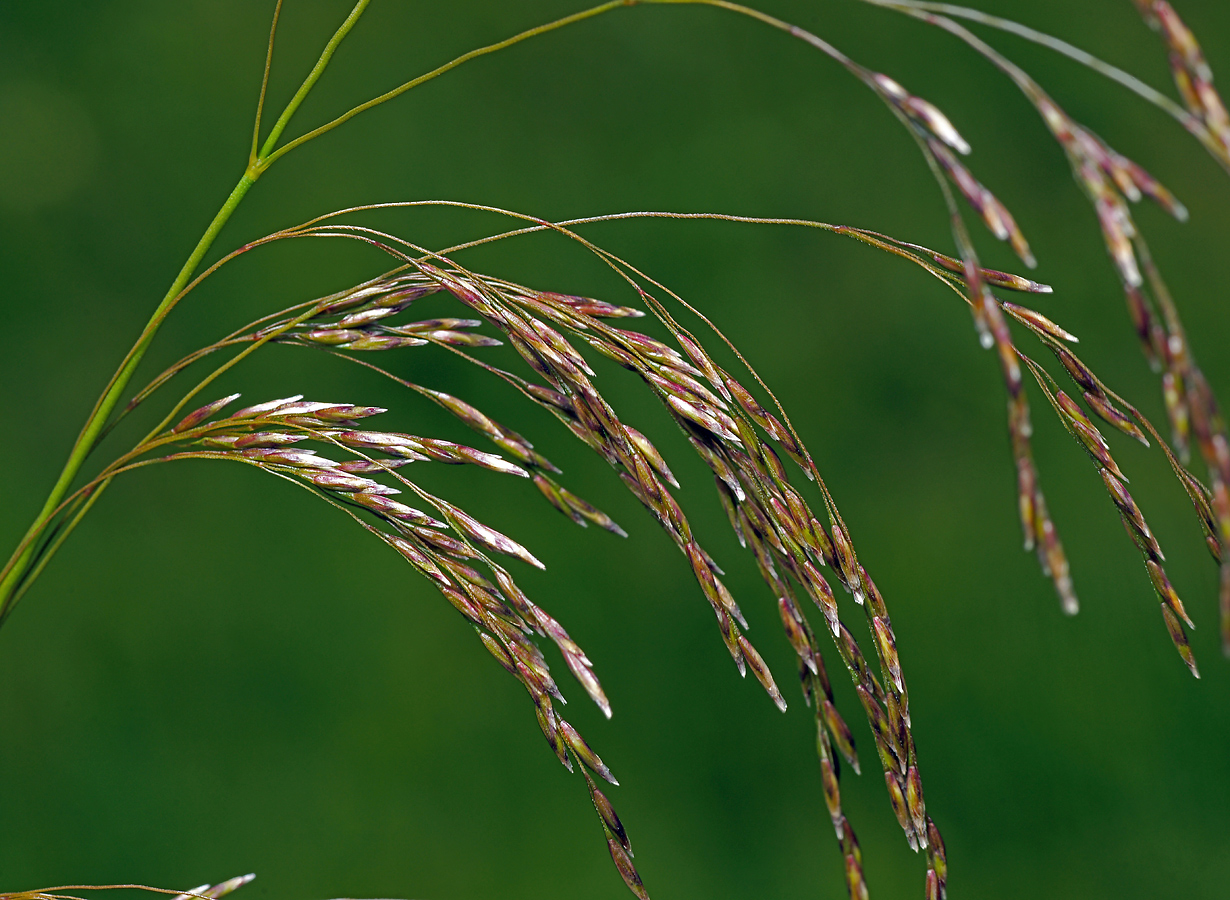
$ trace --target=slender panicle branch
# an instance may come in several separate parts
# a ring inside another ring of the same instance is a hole
[[[266,168],[287,153],[304,144],[330,131],[363,112],[389,101],[471,60],[497,52],[524,41],[603,14],[612,10],[642,2],[663,2],[663,0],[613,0],[593,8],[532,28],[506,39],[468,52],[377,97],[356,106],[329,122],[310,131],[274,150],[275,138],[282,133],[275,125],[275,131],[266,142],[262,150],[261,167]],[[359,5],[366,5],[366,0]]]
[[[275,38],[283,0],[277,0],[271,24],[265,62],[254,123],[252,140],[249,161],[249,168],[259,161],[259,141],[264,104],[271,70]]]
[[[371,0],[358,0],[350,13],[336,31],[327,44],[316,63],[274,124],[261,149],[258,160],[253,161],[262,172],[271,162],[270,155],[291,119],[323,74],[341,43],[357,23],[369,4]],[[269,50],[272,52],[272,31]]]
[[[1003,64],[1004,58],[990,47],[954,22],[955,17],[1013,34],[1057,52],[1085,66],[1128,89],[1171,116],[1199,141],[1224,170],[1230,173],[1230,153],[1200,117],[1135,76],[1065,41],[1019,23],[963,6],[919,0],[862,0],[867,4],[897,11],[946,30],[960,38],[1000,68],[1030,95],[1029,78],[1018,67]]]
[[[946,3],[926,2],[922,0],[862,0],[868,4],[904,12],[908,10],[933,13],[964,19],[1012,34],[1056,52],[1083,65],[1126,88],[1168,114],[1194,134],[1204,132],[1207,136],[1207,130],[1199,119],[1169,97],[1135,76],[1066,41],[1012,20],[989,14],[976,9]]]

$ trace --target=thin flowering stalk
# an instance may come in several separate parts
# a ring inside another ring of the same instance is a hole
[[[249,166],[257,162],[259,158],[261,123],[272,64],[274,46],[282,5],[282,0],[277,0],[272,17],[264,67],[262,76],[253,128],[251,147],[249,158]]]
[[[1147,571],[1162,604],[1162,610],[1167,629],[1181,657],[1196,678],[1200,676],[1183,624],[1192,625],[1183,605],[1162,568],[1163,556],[1158,544],[1126,487],[1127,480],[1112,457],[1106,440],[1085,414],[1082,408],[1055,385],[1052,379],[1036,363],[1022,356],[1066,430],[1078,441],[1098,469],[1112,501],[1118,510],[1130,537],[1143,555]]]
[[[208,883],[187,891],[161,888],[138,884],[83,884],[65,885],[18,892],[0,893],[0,900],[82,900],[74,894],[64,893],[70,891],[135,890],[170,896],[178,900],[187,900],[192,897],[198,900],[217,900],[255,880],[255,874],[247,874],[213,885]]]
[[[921,0],[862,0],[871,5],[902,11],[912,10],[966,20],[1012,34],[1054,51],[1083,65],[1126,88],[1168,114],[1198,139],[1222,167],[1230,168],[1230,152],[1212,133],[1201,118],[1145,82],[1129,73],[1066,41],[1020,23],[965,6]]]
[[[254,153],[249,165],[255,178],[272,163],[274,149],[290,120],[324,73],[341,43],[358,22],[371,0],[357,0],[355,5],[327,43],[317,61],[275,122],[259,153]],[[264,92],[280,8],[280,3],[275,9],[266,64],[266,74],[262,81],[262,99]],[[263,104],[258,104],[257,119],[254,128],[254,147],[259,138],[260,115]]]
[[[295,148],[330,131],[363,112],[389,101],[472,60],[507,48],[528,39],[546,34],[567,26],[599,16],[619,8],[641,5],[698,5],[721,9],[754,19],[803,40],[841,64],[879,93],[890,103],[894,102],[877,82],[877,74],[859,65],[827,41],[799,27],[751,7],[725,0],[610,0],[612,1],[525,31],[505,40],[473,50],[364,103],[357,105],[331,121],[273,150],[273,134],[262,150],[262,155],[255,168],[258,173]],[[956,135],[949,122],[936,110],[924,101],[918,101],[917,112],[921,120],[938,125],[939,134]]]
[[[1109,252],[1122,281],[1133,321],[1149,360],[1163,370],[1163,395],[1171,422],[1175,447],[1185,459],[1192,420],[1199,418],[1203,439],[1199,442],[1211,483],[1215,506],[1221,543],[1230,538],[1230,449],[1230,437],[1211,390],[1193,360],[1177,311],[1125,202],[1148,195],[1180,220],[1187,219],[1186,209],[1152,177],[1072,120],[1025,72],[948,16],[936,14],[937,5],[868,0],[897,10],[948,31],[979,52],[1016,83],[1038,111],[1069,157],[1076,179],[1095,207]],[[1166,0],[1138,0],[1137,5],[1148,22],[1161,33],[1171,52],[1172,70],[1190,115],[1200,118],[1202,129],[1191,129],[1220,162],[1230,157],[1230,117],[1213,86],[1212,74],[1191,32]],[[1220,598],[1224,652],[1230,657],[1230,560],[1222,558]],[[1163,314],[1160,325],[1145,286]],[[1118,427],[1124,427],[1113,411],[1108,414]]]
[[[658,218],[678,220],[708,220],[761,225],[779,225],[811,228],[848,237],[914,263],[951,287],[962,286],[962,267],[959,261],[930,249],[866,229],[800,218],[744,216],[710,212],[634,211],[572,218],[551,222],[498,207],[448,200],[426,200],[382,203],[346,208],[321,216],[281,233],[285,237],[301,236],[313,233],[320,223],[339,216],[374,210],[434,206],[454,207],[495,213],[530,222],[538,223],[464,242],[436,252],[445,256],[507,238],[554,230],[569,237],[567,230],[579,225],[647,218]],[[1004,289],[1032,293],[1049,293],[1053,290],[1050,286],[997,270],[979,269],[987,282]],[[333,229],[352,229],[379,236],[387,241],[400,242],[397,237],[358,226],[332,224]]]

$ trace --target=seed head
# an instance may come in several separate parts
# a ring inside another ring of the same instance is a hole
[[[930,103],[907,92],[900,84],[883,74],[876,73],[871,76],[871,83],[889,103],[900,110],[945,144],[963,155],[968,155],[971,151],[969,144],[964,140],[946,116]]]
[[[625,883],[635,896],[641,900],[649,900],[649,896],[644,887],[641,879],[629,855],[617,838],[608,836],[608,848],[613,861]]]
[[[956,159],[945,145],[938,140],[932,139],[927,142],[937,161],[971,206],[983,219],[988,228],[997,239],[1008,242],[1027,267],[1034,268],[1037,264],[1026,239],[1006,207]]]
[[[821,762],[822,786],[826,803],[831,819],[840,839],[840,830],[843,819],[839,786],[833,762],[829,759],[822,757]],[[823,736],[823,729],[819,732]]]
[[[1079,339],[1062,328],[1045,316],[1032,309],[1008,302],[1002,302],[1002,307],[1019,320],[1055,338],[1072,343],[1078,343]]]
[[[400,490],[381,484],[373,480],[338,472],[320,471],[307,474],[307,479],[317,486],[332,491],[347,493],[363,493],[386,496],[401,493]]]
[[[769,669],[761,656],[744,636],[740,635],[738,639],[739,645],[748,666],[774,702],[781,712],[786,712],[787,705],[776,684]]]
[[[874,633],[881,658],[892,682],[899,693],[904,693],[904,683],[894,637],[888,618],[872,617],[872,624]]]
[[[888,791],[891,806],[905,834],[911,849],[917,852],[919,848],[916,833],[911,821],[906,799],[904,787],[900,779],[894,773],[885,771],[885,780]]]
[[[239,398],[240,394],[233,394],[210,403],[190,413],[171,429],[171,433],[178,433],[188,430],[205,421]]]
[[[540,569],[545,569],[545,565],[520,544],[503,534],[483,524],[455,506],[443,504],[442,512],[451,525],[467,537],[481,545],[500,553],[521,559]]]

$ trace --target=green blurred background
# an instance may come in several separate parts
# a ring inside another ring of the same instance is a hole
[[[431,898],[624,897],[579,777],[566,775],[544,745],[526,698],[443,599],[388,551],[322,504],[245,468],[199,463],[149,470],[116,483],[0,634],[0,887],[131,881],[181,888],[256,870],[251,898],[396,897]],[[954,898],[1225,897],[1230,883],[1230,667],[1217,652],[1214,571],[1185,498],[1157,452],[1111,437],[1192,614],[1203,681],[1191,680],[1170,645],[1144,572],[1092,468],[1036,397],[1036,454],[1084,607],[1069,621],[1019,539],[1002,389],[993,355],[979,350],[967,312],[926,274],[847,240],[811,232],[714,223],[627,222],[585,232],[688,297],[731,333],[781,395],[814,452],[891,607],[909,681],[930,810],[946,834]],[[729,14],[701,8],[632,8],[475,62],[290,155],[260,182],[221,237],[221,249],[342,205],[448,197],[559,218],[637,208],[819,217],[950,249],[942,203],[911,141],[861,84],[803,43]],[[0,385],[0,544],[13,545],[39,506],[94,398],[244,166],[271,2],[236,0],[45,2],[0,4]],[[726,527],[703,467],[627,372],[604,366],[600,384],[670,458],[701,536],[722,564],[792,708],[780,716],[753,681],[739,681],[684,560],[607,468],[554,423],[487,378],[430,347],[394,358],[398,372],[477,401],[565,468],[565,483],[616,516],[630,539],[577,529],[545,506],[532,486],[475,470],[415,469],[425,483],[523,540],[549,567],[517,575],[588,651],[615,705],[608,723],[565,675],[569,714],[624,783],[613,795],[654,898],[843,898],[841,865],[822,800],[812,732],[772,601]],[[1082,337],[1082,357],[1158,422],[1164,418],[1156,382],[1140,355],[1092,213],[1034,112],[1005,80],[948,36],[853,0],[764,0],[763,7],[815,31],[944,108],[974,147],[973,169],[1015,213],[1057,291],[1035,305]],[[1069,111],[1167,182],[1193,211],[1182,227],[1150,207],[1139,211],[1213,387],[1230,400],[1230,318],[1225,299],[1230,180],[1172,120],[1076,65],[999,34],[991,41],[1029,68]],[[375,2],[291,127],[294,134],[461,52],[578,8],[568,0],[381,2]],[[262,249],[213,277],[167,323],[143,375],[267,311],[343,287],[384,268],[376,253],[334,241]],[[293,393],[392,407],[384,425],[463,441],[474,436],[434,408],[349,365],[272,347],[218,385],[256,400]],[[1047,28],[1167,88],[1165,53],[1126,0],[986,0],[983,8]],[[924,865],[901,839],[849,683],[835,678],[869,774],[844,778],[844,805],[860,836],[873,897],[920,897]],[[631,301],[607,270],[563,239],[535,236],[466,255],[466,265],[539,286]],[[279,109],[349,6],[345,0],[287,2],[270,94]],[[418,210],[363,219],[434,248],[501,228],[494,216]],[[1190,0],[1177,3],[1230,83],[1230,5]],[[971,220],[988,264],[1020,267]],[[116,433],[99,456],[115,455],[148,416]]]

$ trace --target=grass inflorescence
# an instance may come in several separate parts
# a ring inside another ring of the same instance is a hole
[[[1143,350],[1160,374],[1171,441],[1072,352],[1077,337],[1029,306],[1003,301],[996,291],[1037,294],[1051,289],[1020,275],[982,267],[963,219],[959,198],[1032,269],[1035,255],[1009,210],[962,160],[972,149],[945,114],[888,75],[862,67],[816,35],[755,10],[721,0],[678,0],[748,15],[824,51],[869,87],[915,139],[947,202],[956,252],[950,255],[863,229],[811,221],[695,213],[639,212],[555,222],[470,204],[454,204],[508,215],[515,228],[439,252],[353,220],[369,209],[432,204],[429,200],[343,210],[245,244],[195,277],[196,269],[228,216],[263,172],[285,153],[357,114],[478,55],[636,2],[611,2],[465,55],[279,147],[289,121],[367,5],[360,0],[262,145],[259,111],[246,174],[104,393],[47,505],[0,575],[1,622],[115,477],[146,466],[191,458],[241,463],[300,487],[347,515],[426,578],[471,625],[493,658],[526,689],[545,740],[564,768],[582,773],[616,869],[635,896],[647,898],[627,831],[598,780],[617,784],[611,769],[561,713],[565,699],[538,641],[553,643],[588,697],[609,717],[613,707],[584,649],[516,583],[514,561],[543,569],[533,550],[421,486],[412,475],[420,463],[473,466],[531,481],[549,504],[575,523],[627,536],[620,524],[567,487],[562,472],[527,439],[472,399],[399,377],[385,360],[406,352],[447,352],[474,364],[546,412],[604,460],[679,549],[740,676],[750,671],[779,710],[788,708],[782,684],[747,636],[747,622],[716,558],[703,546],[676,494],[679,484],[666,457],[601,392],[591,359],[604,356],[635,375],[709,470],[720,505],[767,587],[796,660],[801,693],[814,718],[825,805],[842,853],[848,894],[856,900],[870,896],[860,845],[842,804],[841,769],[862,770],[853,732],[838,708],[824,656],[841,660],[868,723],[892,810],[910,847],[926,858],[925,897],[936,900],[948,894],[945,844],[926,802],[905,670],[887,599],[877,587],[812,455],[772,391],[729,339],[697,308],[629,263],[582,236],[579,229],[607,220],[658,217],[809,227],[852,238],[923,268],[969,306],[982,346],[994,350],[1004,383],[1022,532],[1069,615],[1080,608],[1069,561],[1046,501],[1033,451],[1027,372],[1061,424],[1087,455],[1141,557],[1171,641],[1194,676],[1199,673],[1186,632],[1193,622],[1164,569],[1165,556],[1096,420],[1163,453],[1190,500],[1221,573],[1222,633],[1230,649],[1230,442],[1214,394],[1197,366],[1176,307],[1129,207],[1146,196],[1181,221],[1188,211],[1160,182],[1066,113],[1034,79],[958,22],[959,17],[1024,35],[1098,68],[1170,111],[1224,165],[1230,168],[1230,123],[1196,39],[1165,0],[1135,0],[1166,45],[1183,107],[1068,44],[1016,24],[961,7],[910,0],[868,0],[946,30],[986,57],[1025,93],[1065,153],[1075,178],[1094,208]],[[393,258],[395,268],[349,289],[268,314],[185,356],[118,406],[143,353],[166,316],[198,283],[230,260],[275,241],[308,238],[358,240]],[[379,429],[380,407],[291,396],[235,408],[237,393],[199,405],[215,380],[269,343],[315,351],[376,371],[446,411],[494,447],[490,450],[419,434]],[[581,244],[624,279],[628,297],[598,299],[545,290],[469,270],[459,256],[476,245],[551,230]],[[190,369],[229,352],[143,439],[73,491],[80,463],[120,421]],[[415,320],[415,304],[428,295],[452,299],[457,314]],[[1013,328],[1055,356],[1057,377],[1020,348]],[[484,350],[506,344],[516,352],[518,370],[483,360]],[[0,900],[62,900],[65,888],[0,895]],[[177,896],[218,898],[247,881],[238,879]],[[1189,470],[1192,443],[1204,461],[1205,481]]]

